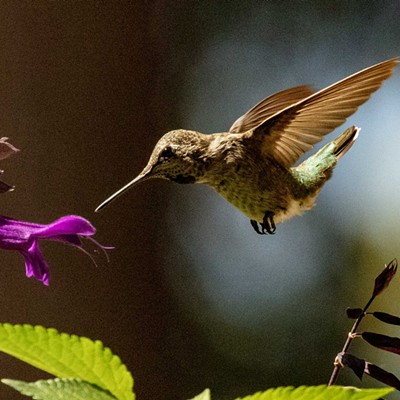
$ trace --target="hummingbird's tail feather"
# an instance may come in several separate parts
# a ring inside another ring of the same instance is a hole
[[[352,146],[355,142],[358,136],[360,130],[361,129],[354,126],[353,126],[349,128],[344,132],[336,139],[332,142],[336,145],[334,149],[334,154],[337,160],[341,158]]]
[[[336,165],[338,160],[351,148],[357,138],[360,129],[354,126],[352,126],[345,131],[333,141],[327,144],[316,153],[311,156],[298,166],[292,169],[292,173],[300,180],[306,189],[307,193],[315,196],[320,190],[326,181],[329,180],[332,175],[333,170]]]

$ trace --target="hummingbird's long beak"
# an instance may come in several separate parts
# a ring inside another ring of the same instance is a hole
[[[124,192],[138,183],[146,180],[152,178],[151,169],[147,168],[145,168],[137,177],[127,184],[120,189],[100,204],[95,210],[95,212],[97,212],[103,208],[111,202],[118,197]]]

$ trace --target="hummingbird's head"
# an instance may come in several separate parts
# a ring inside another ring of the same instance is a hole
[[[207,147],[209,142],[206,135],[194,131],[182,130],[175,130],[167,133],[158,141],[151,155],[147,165],[140,175],[144,178],[158,178],[167,179],[179,183],[195,183],[198,178],[204,173],[204,151]]]
[[[209,144],[209,140],[206,135],[200,133],[195,131],[181,130],[174,130],[163,135],[156,145],[145,168],[137,177],[119,190],[97,207],[96,211],[99,210],[124,192],[138,183],[153,178],[160,178],[165,179],[179,183],[195,183],[204,173],[205,169],[204,154]]]

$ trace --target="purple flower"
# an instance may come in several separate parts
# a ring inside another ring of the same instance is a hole
[[[38,280],[47,285],[49,284],[49,269],[41,251],[39,245],[39,240],[44,239],[63,242],[79,248],[92,258],[88,252],[82,248],[81,238],[88,238],[98,246],[101,250],[111,249],[98,244],[91,236],[95,235],[96,230],[90,222],[79,216],[65,216],[47,225],[33,223],[16,220],[0,215],[0,248],[6,250],[15,250],[20,252],[25,258],[26,273],[27,277],[33,276]]]

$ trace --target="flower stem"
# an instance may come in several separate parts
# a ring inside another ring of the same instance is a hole
[[[351,330],[348,334],[346,341],[341,352],[342,353],[346,353],[349,348],[351,343],[354,338],[353,335],[356,331],[363,318],[365,317],[366,313],[367,310],[375,298],[377,296],[373,295],[372,296],[363,309],[362,313],[359,316],[356,320]],[[334,365],[334,369],[331,376],[329,381],[328,386],[335,385],[341,369],[343,367],[340,362],[335,359]]]

